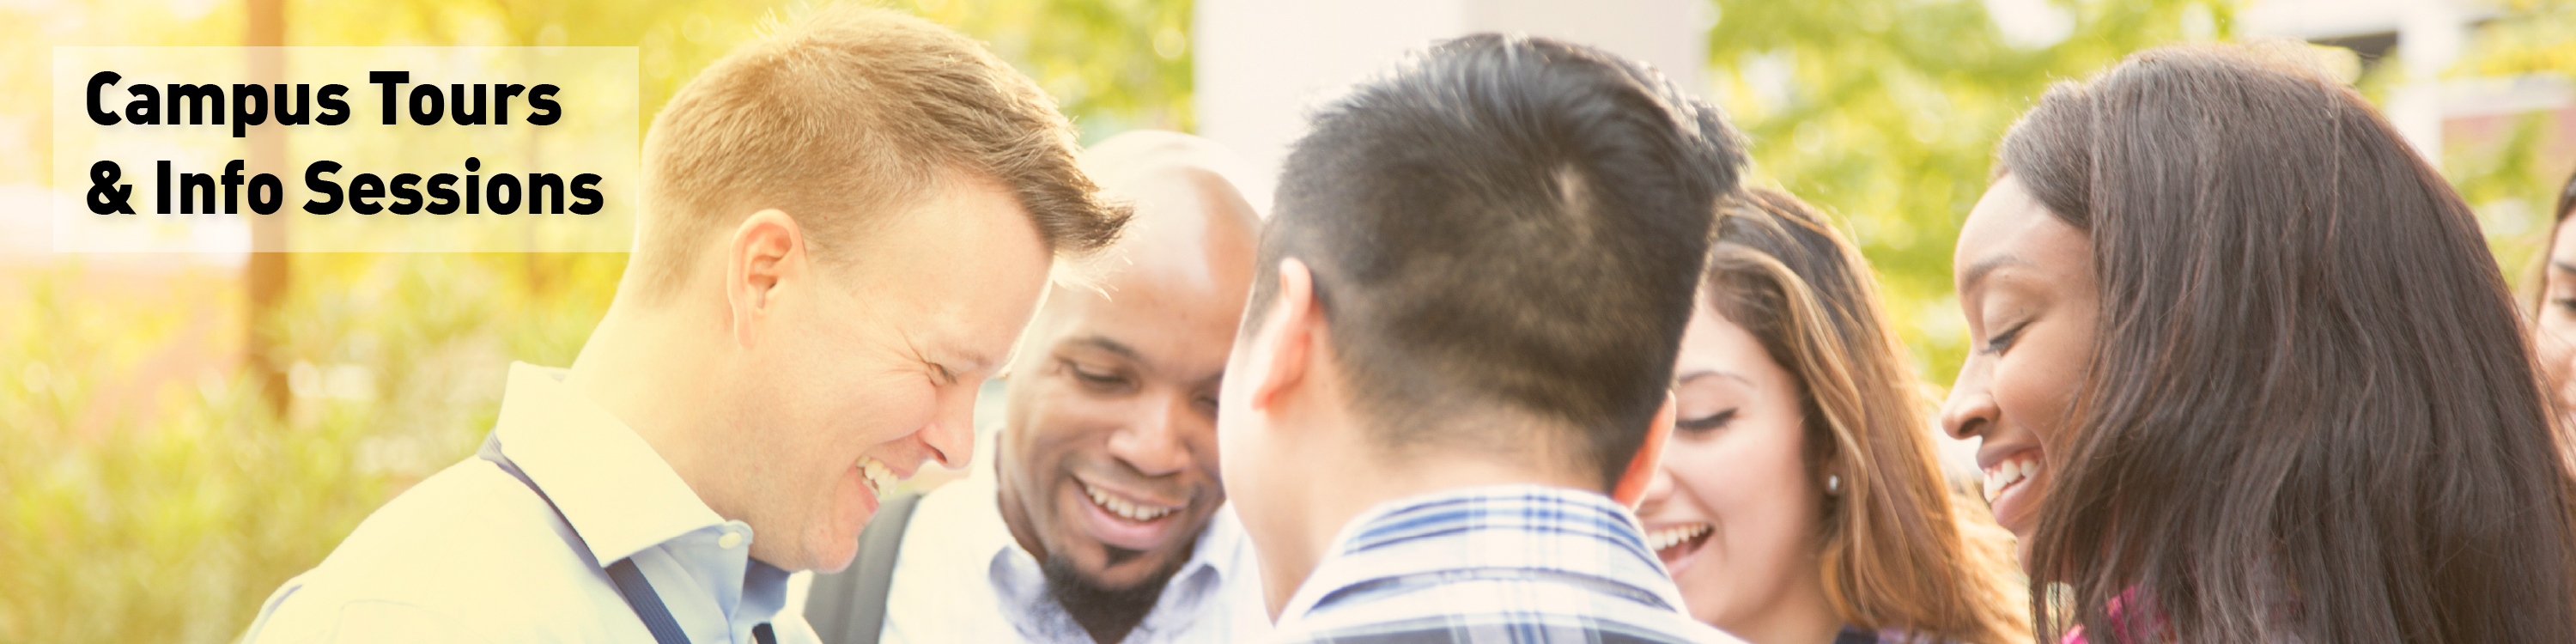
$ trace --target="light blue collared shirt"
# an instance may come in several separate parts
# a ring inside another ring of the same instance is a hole
[[[1283,608],[1273,637],[1279,642],[1391,641],[1418,642],[1681,642],[1739,644],[1743,642],[1685,616],[1679,591],[1654,553],[1647,548],[1641,523],[1624,507],[1600,493],[1549,486],[1521,484],[1461,488],[1393,500],[1363,512],[1348,523]]]
[[[528,487],[489,461],[472,457],[421,482],[372,514],[317,567],[285,583],[267,600],[243,640],[246,644],[292,644],[312,642],[515,642],[542,641],[653,642],[651,635],[602,570],[574,549],[573,529],[601,564],[632,558],[691,642],[753,644],[753,628],[769,622],[778,644],[807,644],[818,639],[799,615],[781,615],[788,572],[748,558],[753,532],[747,524],[718,517],[646,442],[620,421],[561,382],[566,372],[514,362],[495,431],[507,455],[560,509],[563,519]]]

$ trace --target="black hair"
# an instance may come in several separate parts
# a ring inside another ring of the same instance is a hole
[[[1686,95],[1652,69],[1594,48],[1542,38],[1477,34],[1436,44],[1322,109],[1286,159],[1272,217],[1265,227],[1246,333],[1275,298],[1280,260],[1297,257],[1314,273],[1314,295],[1360,412],[1389,449],[1428,444],[1506,455],[1571,454],[1577,467],[1598,465],[1606,491],[1639,448],[1667,392],[1677,348],[1710,243],[1717,200],[1734,192],[1743,155],[1738,137],[1714,108]],[[1580,435],[1536,436],[1448,419],[1500,411]]]

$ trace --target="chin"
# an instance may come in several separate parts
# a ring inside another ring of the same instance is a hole
[[[857,549],[855,539],[847,540],[850,547],[829,552],[821,553],[815,559],[815,563],[810,569],[820,573],[837,573],[845,570],[854,562]],[[791,572],[796,572],[798,569],[778,566]]]

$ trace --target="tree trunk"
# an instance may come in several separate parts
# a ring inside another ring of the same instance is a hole
[[[255,379],[268,410],[283,417],[291,399],[286,368],[277,349],[284,344],[275,315],[286,294],[289,281],[289,261],[286,224],[291,210],[282,208],[275,214],[244,213],[250,222],[252,246],[245,274],[248,298],[245,351],[246,374]],[[246,0],[246,40],[249,75],[253,83],[274,86],[285,79],[285,0]],[[282,126],[273,121],[249,129],[247,169],[250,173],[270,173],[285,178],[286,132]]]

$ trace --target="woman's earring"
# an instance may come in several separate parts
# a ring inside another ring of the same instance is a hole
[[[1834,475],[1828,475],[1827,486],[1829,494],[1838,494],[1839,490],[1839,477]]]

